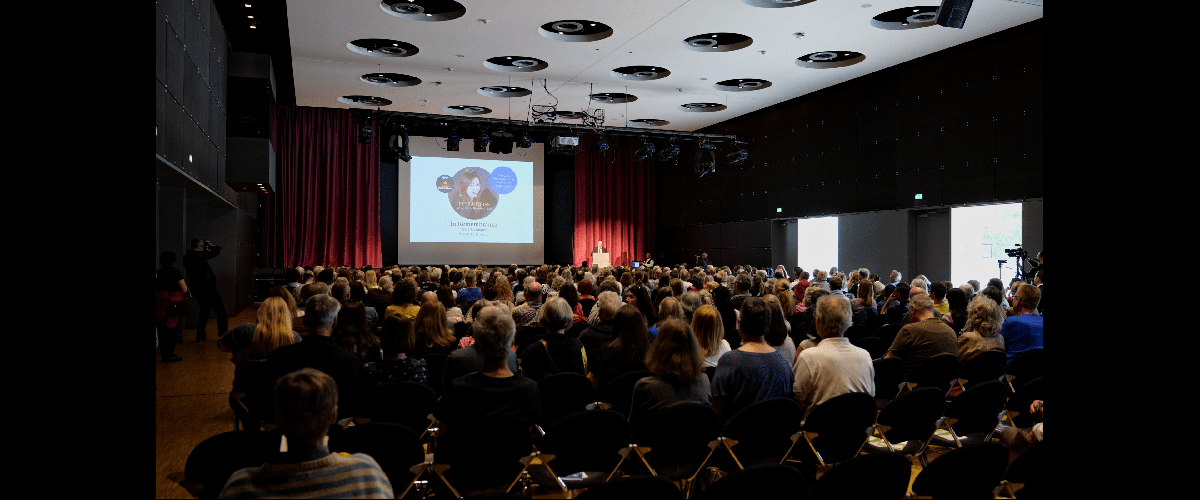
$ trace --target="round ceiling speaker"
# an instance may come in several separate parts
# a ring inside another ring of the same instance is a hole
[[[451,0],[383,0],[380,4],[381,9],[385,12],[396,17],[419,21],[446,21],[456,19],[463,16],[467,10],[461,3]]]
[[[365,55],[377,57],[407,57],[417,54],[419,50],[416,46],[402,41],[385,39],[359,39],[347,43],[347,48],[354,52]]]
[[[753,7],[766,8],[779,8],[792,7],[809,3],[816,0],[742,0],[742,2]]]
[[[759,79],[732,79],[719,82],[714,85],[716,89],[724,91],[737,92],[744,92],[764,89],[771,86],[771,82]]]
[[[368,73],[360,76],[360,80],[375,85],[394,87],[401,87],[414,86],[420,84],[421,80],[413,76],[394,73]]]
[[[849,51],[823,51],[809,54],[802,56],[796,60],[796,64],[802,67],[820,69],[844,67],[859,63],[865,60],[865,55],[861,53]]]
[[[392,104],[390,100],[382,97],[358,95],[341,96],[337,100],[345,104],[368,107],[377,107],[388,106]]]
[[[510,98],[527,96],[532,94],[531,90],[519,87],[505,86],[491,86],[487,87],[478,88],[478,93],[485,96],[492,97]]]
[[[480,106],[460,105],[452,106],[444,108],[444,111],[452,114],[463,115],[484,115],[492,112],[492,110],[488,108]]]
[[[687,112],[715,112],[727,109],[727,106],[719,103],[688,103],[680,106],[681,110]]]
[[[871,25],[877,28],[889,30],[903,30],[923,28],[936,25],[939,6],[923,6],[907,7],[896,9],[882,13],[872,18]]]
[[[644,127],[651,127],[664,126],[670,123],[668,120],[658,119],[637,119],[633,120],[629,120],[629,124],[633,126]]]
[[[633,102],[639,99],[635,96],[630,94],[620,93],[600,93],[589,95],[589,100],[598,103],[606,103],[615,104]]]
[[[733,33],[711,33],[689,37],[683,40],[683,46],[690,50],[702,52],[725,52],[732,51],[747,47],[751,45],[753,41],[751,37],[744,35]]]
[[[567,42],[588,42],[600,40],[613,35],[613,29],[603,23],[585,20],[564,20],[544,24],[539,27],[539,33],[543,36],[553,40]]]
[[[610,71],[610,75],[619,79],[641,81],[657,80],[668,76],[672,73],[665,68],[654,66],[628,66],[616,68]]]
[[[487,59],[484,63],[484,66],[495,71],[508,72],[532,72],[541,70],[548,67],[548,63],[536,58],[521,56],[501,56]]]

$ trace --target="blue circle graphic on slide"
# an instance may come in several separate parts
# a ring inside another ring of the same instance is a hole
[[[511,193],[517,185],[517,176],[510,168],[502,166],[493,170],[491,174],[491,186],[493,190],[500,194],[506,195]]]

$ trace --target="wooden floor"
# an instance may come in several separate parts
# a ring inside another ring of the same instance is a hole
[[[156,379],[156,498],[193,498],[189,492],[177,483],[182,479],[187,456],[194,447],[208,437],[234,429],[234,417],[228,403],[228,395],[232,389],[233,365],[230,361],[230,354],[219,351],[216,346],[217,330],[215,318],[209,320],[206,342],[195,342],[195,329],[184,329],[184,342],[177,345],[176,352],[184,361],[163,364],[155,354]],[[231,327],[244,322],[254,322],[257,305],[248,308],[229,320]],[[949,450],[932,446],[928,455],[931,460]],[[556,492],[535,495],[538,498],[563,498]],[[912,479],[920,472],[921,466],[913,465]]]

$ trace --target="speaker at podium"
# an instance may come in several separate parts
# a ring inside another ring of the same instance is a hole
[[[591,262],[595,265],[603,267],[611,265],[609,254],[602,241],[598,241],[592,250],[591,256],[592,258]]]

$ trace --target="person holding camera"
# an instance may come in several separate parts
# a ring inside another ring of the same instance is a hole
[[[182,260],[193,294],[198,299],[199,314],[196,335],[196,341],[207,341],[206,327],[210,309],[217,313],[218,329],[218,336],[228,330],[228,314],[217,287],[217,279],[208,261],[220,255],[221,247],[212,245],[210,241],[196,238],[192,240],[192,249],[187,252]]]

